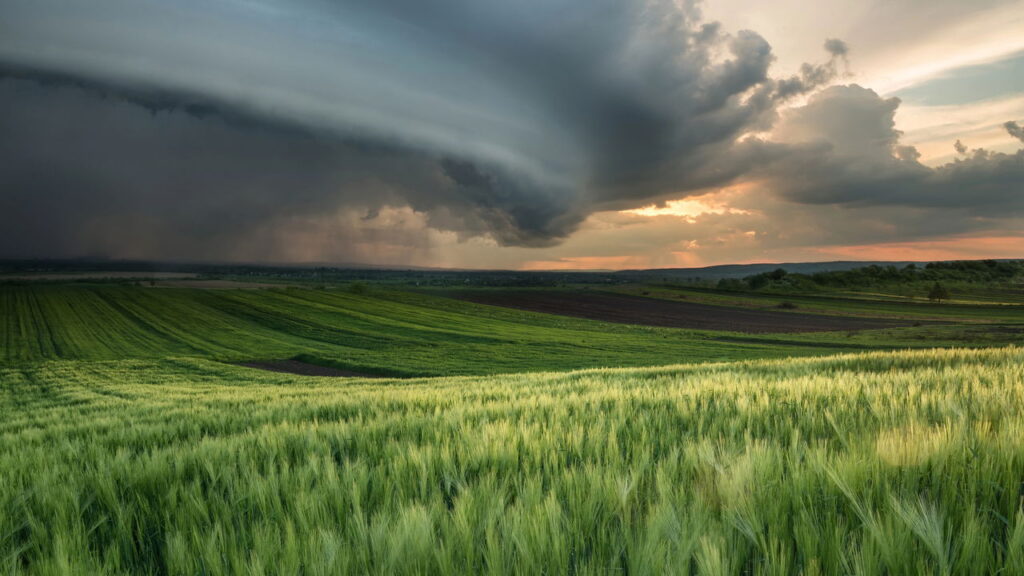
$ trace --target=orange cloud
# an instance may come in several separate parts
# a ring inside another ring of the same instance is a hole
[[[537,260],[525,262],[519,269],[526,271],[550,271],[573,270],[616,270],[648,267],[648,259],[643,256],[586,256],[584,257],[569,257],[550,260]]]
[[[622,211],[621,213],[635,215],[652,217],[661,216],[677,216],[689,222],[695,222],[698,217],[709,214],[736,214],[747,215],[748,211],[736,208],[729,205],[730,200],[739,195],[746,193],[755,187],[755,182],[746,182],[737,185],[701,195],[689,197],[677,200],[670,200],[660,204],[654,204],[640,208]]]
[[[527,271],[568,271],[642,269],[676,267],[698,267],[721,264],[747,264],[771,262],[850,260],[873,261],[927,261],[973,259],[1009,259],[1024,258],[1024,236],[988,236],[984,237],[962,237],[921,241],[817,247],[806,249],[756,250],[757,254],[749,254],[750,246],[739,254],[728,257],[701,254],[702,246],[692,246],[693,251],[671,251],[667,259],[664,253],[609,256],[579,256],[527,261],[519,269]]]
[[[642,269],[673,267],[699,267],[705,265],[696,254],[678,251],[673,251],[671,255],[671,262],[666,263],[664,257],[655,258],[648,255],[606,256],[592,256],[568,257],[549,260],[537,260],[525,262],[519,269],[526,271],[563,271]]]

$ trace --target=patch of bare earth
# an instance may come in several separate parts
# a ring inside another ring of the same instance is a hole
[[[383,378],[382,376],[363,373],[306,363],[296,360],[271,360],[267,361],[254,361],[237,363],[236,365],[273,372],[310,376],[357,378]]]
[[[688,302],[679,302],[612,293],[556,290],[461,290],[448,293],[449,297],[481,304],[618,323],[703,330],[729,331],[753,334],[842,331],[888,328],[911,325],[911,322],[892,320],[819,315],[779,311],[744,309]]]

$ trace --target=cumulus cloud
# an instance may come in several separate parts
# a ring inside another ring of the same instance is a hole
[[[849,53],[849,46],[843,40],[835,38],[830,38],[825,41],[824,48],[833,56],[845,59]]]
[[[0,256],[106,253],[188,258],[268,259],[274,254],[293,255],[307,244],[342,260],[347,246],[366,243],[358,228],[371,228],[385,214],[414,214],[416,232],[394,237],[410,247],[410,261],[427,228],[460,238],[485,237],[505,246],[543,247],[562,242],[594,212],[633,208],[754,178],[766,181],[770,193],[807,205],[836,204],[964,205],[976,198],[987,210],[1016,209],[1020,156],[979,152],[937,170],[920,164],[916,150],[900,144],[892,117],[899,104],[858,87],[827,88],[846,70],[849,47],[839,39],[826,40],[823,62],[806,64],[793,77],[775,78],[769,73],[774,57],[769,42],[751,30],[727,35],[717,23],[705,21],[695,0],[343,0],[182,0],[178,2],[11,0],[0,9],[5,25],[0,44],[0,105],[5,112],[0,127]],[[808,104],[788,111],[783,105],[810,94]],[[770,132],[770,141],[750,136]]]
[[[851,206],[903,206],[921,208],[942,208],[962,210],[961,217],[1005,217],[1024,214],[1024,149],[1010,154],[978,149],[969,152],[961,143],[965,157],[937,167],[926,166],[919,161],[920,155],[915,147],[900,144],[901,131],[896,130],[894,116],[901,102],[896,98],[882,98],[872,90],[855,85],[829,87],[813,95],[805,106],[793,109],[784,114],[775,131],[775,142],[752,142],[751,147],[769,149],[775,158],[761,170],[771,189],[791,201],[806,204],[831,204]]]

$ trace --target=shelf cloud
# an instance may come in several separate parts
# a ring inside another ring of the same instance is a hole
[[[503,246],[545,247],[563,242],[594,212],[636,208],[747,181],[763,182],[763,192],[797,204],[892,205],[966,209],[982,217],[1021,212],[1024,154],[971,150],[949,165],[926,167],[914,148],[902,144],[893,119],[900,102],[855,85],[839,85],[857,51],[838,38],[824,39],[820,57],[790,76],[775,77],[770,43],[752,30],[729,33],[703,18],[698,3],[661,0],[344,0],[232,0],[161,3],[108,0],[71,4],[54,0],[12,0],[0,8],[4,30],[0,37],[0,151],[0,242],[7,257],[117,252],[117,245],[145,245],[153,256],[187,258],[255,257],[287,239],[295,222],[328,221],[340,213],[358,213],[371,220],[386,207],[407,207],[422,216],[427,227],[464,238],[483,237]],[[1021,126],[1009,120],[1008,135],[1022,140]]]

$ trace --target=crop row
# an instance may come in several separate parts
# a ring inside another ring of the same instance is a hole
[[[378,290],[374,295],[356,295],[343,290],[280,289],[270,290],[209,290],[108,286],[0,286],[0,364],[30,365],[41,360],[106,360],[198,356],[224,360],[285,359],[301,354],[331,361],[348,368],[423,375],[480,374],[608,366],[632,366],[822,353],[822,347],[799,341],[785,342],[721,338],[719,334],[612,324],[494,308],[425,295]],[[843,339],[824,351],[857,348]]]

